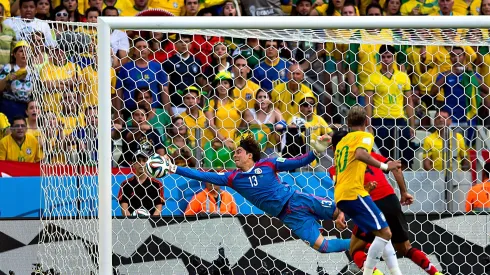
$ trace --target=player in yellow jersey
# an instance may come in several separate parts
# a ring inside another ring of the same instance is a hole
[[[12,133],[0,140],[0,160],[4,160],[21,162],[36,163],[40,162],[42,155],[41,149],[37,139],[32,135],[27,133],[27,124],[26,120],[22,117],[14,117],[12,120],[11,132]]]
[[[372,275],[376,265],[382,256],[392,275],[398,275],[402,274],[399,267],[395,251],[391,242],[391,238],[392,234],[384,216],[364,188],[364,177],[367,165],[378,167],[384,171],[390,171],[401,167],[400,161],[391,161],[387,163],[383,163],[371,157],[370,153],[374,144],[374,138],[370,133],[365,132],[368,120],[365,109],[359,106],[355,106],[350,109],[347,118],[347,122],[351,132],[348,134],[337,144],[335,154],[336,172],[337,176],[335,184],[334,197],[338,208],[353,220],[356,225],[364,232],[371,232],[376,236],[369,249],[367,257],[364,266],[363,275]]]

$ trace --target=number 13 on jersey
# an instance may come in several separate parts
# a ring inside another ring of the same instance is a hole
[[[249,180],[250,182],[252,187],[258,186],[258,181],[256,176],[255,175],[250,177],[249,176]]]

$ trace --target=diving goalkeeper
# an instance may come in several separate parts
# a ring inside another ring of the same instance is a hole
[[[260,159],[260,145],[250,135],[241,140],[234,154],[234,161],[238,169],[231,172],[219,173],[203,172],[188,168],[175,166],[169,159],[169,171],[185,177],[211,183],[222,186],[228,186],[234,189],[255,206],[269,214],[278,218],[300,238],[316,250],[322,253],[341,252],[349,249],[350,239],[327,239],[321,235],[320,231],[322,227],[318,220],[339,220],[338,224],[343,224],[344,217],[342,213],[339,217],[339,212],[331,199],[318,197],[313,195],[296,191],[290,186],[281,182],[277,173],[283,171],[290,171],[304,166],[315,160],[320,150],[326,148],[315,141],[312,145],[313,151],[296,158],[286,159],[282,158]]]

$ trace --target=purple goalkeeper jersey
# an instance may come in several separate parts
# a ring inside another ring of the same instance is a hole
[[[259,161],[248,171],[235,170],[231,172],[218,173],[208,172],[203,172],[188,168],[182,167],[178,167],[175,173],[185,177],[210,183],[222,186],[228,186],[232,188],[255,206],[267,213],[276,217],[281,212],[285,204],[291,197],[295,191],[290,185],[282,183],[277,173],[283,171],[290,171],[304,166],[316,159],[314,153],[310,152],[299,157],[287,159],[282,158],[264,159]]]

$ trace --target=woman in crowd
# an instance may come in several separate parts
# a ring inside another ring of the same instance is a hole
[[[252,129],[252,132],[257,132],[256,129],[264,132],[267,136],[267,145],[264,152],[270,157],[274,150],[275,145],[279,143],[280,139],[280,132],[285,129],[286,124],[282,117],[281,112],[273,106],[268,93],[263,90],[259,90],[256,95],[256,101],[254,107],[249,109],[245,110],[243,118],[245,124],[248,124],[248,128]]]
[[[52,21],[56,21],[51,23],[51,29],[54,40],[55,39],[68,30],[68,25],[63,23],[56,23],[59,22],[68,22],[69,20],[69,14],[67,8],[66,8],[62,5],[60,5],[53,10],[51,18]]]
[[[176,165],[190,167],[195,167],[197,161],[193,156],[192,152],[188,143],[188,129],[184,123],[183,117],[174,117],[172,120],[172,126],[167,128],[167,137],[164,142],[166,147],[167,153],[173,160]]]
[[[213,82],[212,76],[224,71],[231,71],[231,65],[232,61],[230,56],[229,56],[227,47],[223,42],[218,42],[213,46],[213,50],[211,64],[205,69],[204,73],[209,82]]]
[[[52,4],[50,0],[38,0],[36,7],[36,13],[35,18],[43,20],[48,20],[51,18],[52,8]]]
[[[13,60],[12,64],[5,64],[0,72],[0,99],[0,108],[7,117],[12,118],[18,116],[24,116],[27,108],[27,104],[32,98],[33,85],[30,72],[28,74],[27,66],[26,51],[31,46],[25,41],[18,41],[13,48]]]
[[[71,22],[85,22],[85,19],[83,15],[79,13],[78,6],[79,5],[78,0],[62,0],[62,4],[61,4],[68,12],[68,21]]]
[[[37,102],[33,100],[32,100],[28,102],[26,111],[25,111],[27,118],[27,133],[29,133],[35,136],[38,140],[38,142],[41,142],[40,135],[40,130],[37,125],[38,120],[38,116],[40,112]]]
[[[386,1],[383,6],[385,16],[396,16],[401,15],[400,11],[401,5],[401,1],[399,0],[386,0]]]
[[[228,0],[229,1],[225,1],[220,14],[222,16],[238,16],[237,11],[237,9],[234,1]]]

